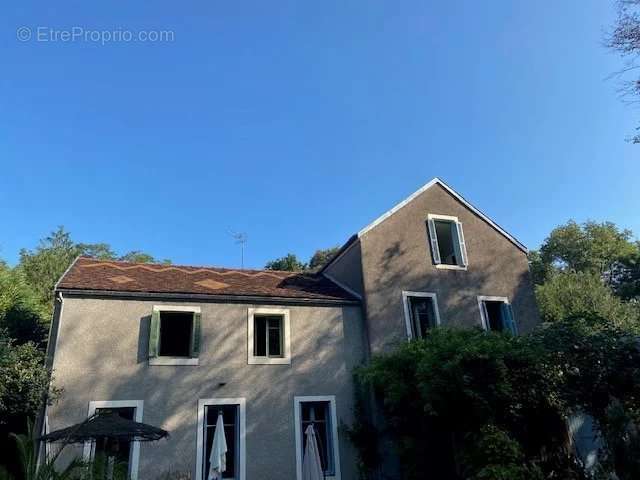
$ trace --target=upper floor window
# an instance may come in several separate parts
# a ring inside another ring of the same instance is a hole
[[[440,215],[429,214],[427,222],[430,243],[433,261],[436,266],[442,268],[466,268],[468,261],[462,225],[456,217]]]
[[[248,313],[248,364],[290,364],[290,330],[289,309],[264,308],[249,308]]]
[[[201,314],[200,307],[178,306],[162,306],[154,306],[151,319],[149,342],[149,356],[151,365],[197,365],[200,347],[200,334]]]
[[[403,291],[402,293],[405,318],[408,338],[422,338],[428,330],[435,327],[440,324],[439,314],[436,295],[435,293],[417,292],[411,292]]]
[[[517,334],[517,329],[511,305],[506,297],[484,296],[479,296],[478,301],[480,309],[482,325],[485,330],[504,332],[508,332],[513,334]]]

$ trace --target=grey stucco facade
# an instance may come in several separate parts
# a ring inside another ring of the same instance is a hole
[[[59,322],[59,332],[53,367],[55,385],[63,389],[61,399],[47,411],[51,431],[81,421],[87,416],[89,401],[143,400],[143,421],[170,431],[170,439],[140,446],[138,479],[153,479],[170,470],[190,472],[194,479],[196,469],[197,405],[199,399],[222,398],[244,398],[246,402],[246,479],[296,479],[296,459],[294,429],[294,396],[335,395],[338,423],[351,424],[354,395],[351,370],[362,361],[364,349],[361,314],[358,306],[314,306],[276,305],[290,311],[291,331],[291,365],[248,365],[247,360],[247,308],[274,306],[266,305],[119,299],[106,299],[66,296]],[[147,357],[150,315],[154,305],[181,304],[201,307],[202,315],[201,349],[198,366],[151,366]],[[343,433],[339,430],[339,450],[342,479],[356,479],[355,453]],[[81,449],[76,449],[74,454],[81,455]]]
[[[440,181],[435,180],[351,238],[319,276],[352,295],[352,300],[249,298],[198,295],[191,298],[154,296],[91,293],[60,289],[53,322],[50,352],[55,385],[64,391],[59,401],[47,410],[50,430],[64,427],[87,418],[89,402],[127,400],[144,402],[142,421],[171,431],[171,438],[140,448],[138,479],[153,479],[170,470],[188,472],[196,480],[203,480],[196,467],[203,457],[198,455],[198,401],[204,399],[244,399],[246,406],[246,473],[235,480],[299,479],[297,471],[294,396],[335,396],[337,424],[351,425],[354,405],[353,369],[375,354],[387,352],[399,342],[408,341],[407,322],[403,292],[420,292],[436,295],[440,325],[466,327],[481,326],[480,296],[503,297],[511,305],[519,333],[528,332],[540,322],[530,278],[525,247]],[[201,310],[201,339],[198,365],[152,365],[147,358],[152,308],[159,305],[196,307]],[[289,364],[251,364],[248,358],[249,309],[270,307],[289,310],[291,360]],[[429,214],[455,217],[464,230],[467,259],[465,268],[443,268],[433,260],[426,223]],[[340,460],[340,480],[354,480],[358,477],[356,452],[340,427],[337,442]],[[116,270],[104,279],[131,282],[124,274],[148,266],[110,266]],[[230,282],[229,272],[217,272],[216,281],[209,279],[196,284],[217,288]],[[393,456],[387,451],[384,462],[387,478],[400,478]],[[198,267],[174,268],[176,283],[199,273]],[[239,275],[256,277],[273,274],[234,272]],[[278,287],[290,281],[282,276]],[[87,263],[86,269],[102,267]],[[159,265],[159,271],[173,268]],[[380,420],[375,407],[371,411]]]

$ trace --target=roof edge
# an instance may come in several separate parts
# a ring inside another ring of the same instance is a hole
[[[209,301],[215,303],[226,303],[230,302],[239,303],[258,303],[267,304],[271,303],[282,304],[313,305],[359,305],[361,300],[355,299],[322,299],[306,297],[285,297],[250,295],[220,295],[177,293],[151,292],[143,292],[108,290],[78,289],[61,288],[55,290],[67,295],[91,297],[108,297],[131,298],[139,298],[164,300],[188,300]]]
[[[461,195],[439,178],[435,177],[430,181],[396,205],[359,231],[356,235],[358,239],[371,230],[408,204],[431,187],[437,184],[444,188],[450,194],[470,210],[486,222],[505,237],[526,254],[528,251],[527,247],[501,227],[489,217],[467,200]]]

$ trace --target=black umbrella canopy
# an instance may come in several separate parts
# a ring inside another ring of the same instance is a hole
[[[168,432],[162,429],[146,424],[124,418],[115,413],[108,413],[96,414],[81,423],[62,429],[51,432],[41,437],[40,440],[51,442],[81,443],[99,438],[109,438],[126,441],[156,441],[169,436]]]

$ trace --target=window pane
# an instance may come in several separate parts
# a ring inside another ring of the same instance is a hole
[[[435,311],[433,299],[430,297],[410,297],[409,300],[410,311],[413,333],[416,338],[422,337],[426,334],[427,330],[436,326]]]
[[[223,478],[234,478],[237,470],[237,458],[238,440],[237,433],[238,425],[237,421],[238,413],[238,405],[216,405],[206,407],[205,449],[204,468],[205,474],[204,478],[208,478],[209,469],[210,465],[209,460],[216,428],[215,428],[219,412],[222,412],[223,416],[224,431],[227,444],[226,464],[227,468],[223,474]]]
[[[254,316],[254,337],[255,341],[254,350],[254,356],[266,356],[267,354],[266,346],[267,332],[267,317],[261,316]]]
[[[268,355],[271,357],[275,356],[278,357],[282,355],[282,338],[281,317],[271,317],[269,320],[269,325],[268,338],[269,342],[268,349]]]
[[[441,263],[451,265],[457,265],[458,263],[455,253],[453,229],[456,225],[450,221],[435,220],[435,224]]]
[[[485,305],[488,318],[487,317],[488,326],[489,330],[496,331],[502,331],[503,329],[502,312],[501,307],[503,302],[497,301],[485,301],[484,303]]]
[[[329,475],[334,473],[333,456],[333,443],[331,432],[331,425],[329,421],[330,402],[303,402],[301,405],[301,412],[302,420],[301,424],[303,440],[303,455],[306,448],[306,438],[305,431],[309,425],[313,425],[316,435],[321,463],[325,474]]]
[[[189,357],[193,322],[193,312],[160,312],[160,337],[159,356],[185,357]]]
[[[124,478],[128,475],[131,446],[131,442],[127,441],[117,440],[105,437],[96,439],[94,453],[94,461],[92,465],[93,478],[102,480],[110,477],[115,478]],[[116,413],[120,416],[130,420],[134,419],[135,407],[126,407],[124,408],[102,408],[96,409],[96,413]]]

